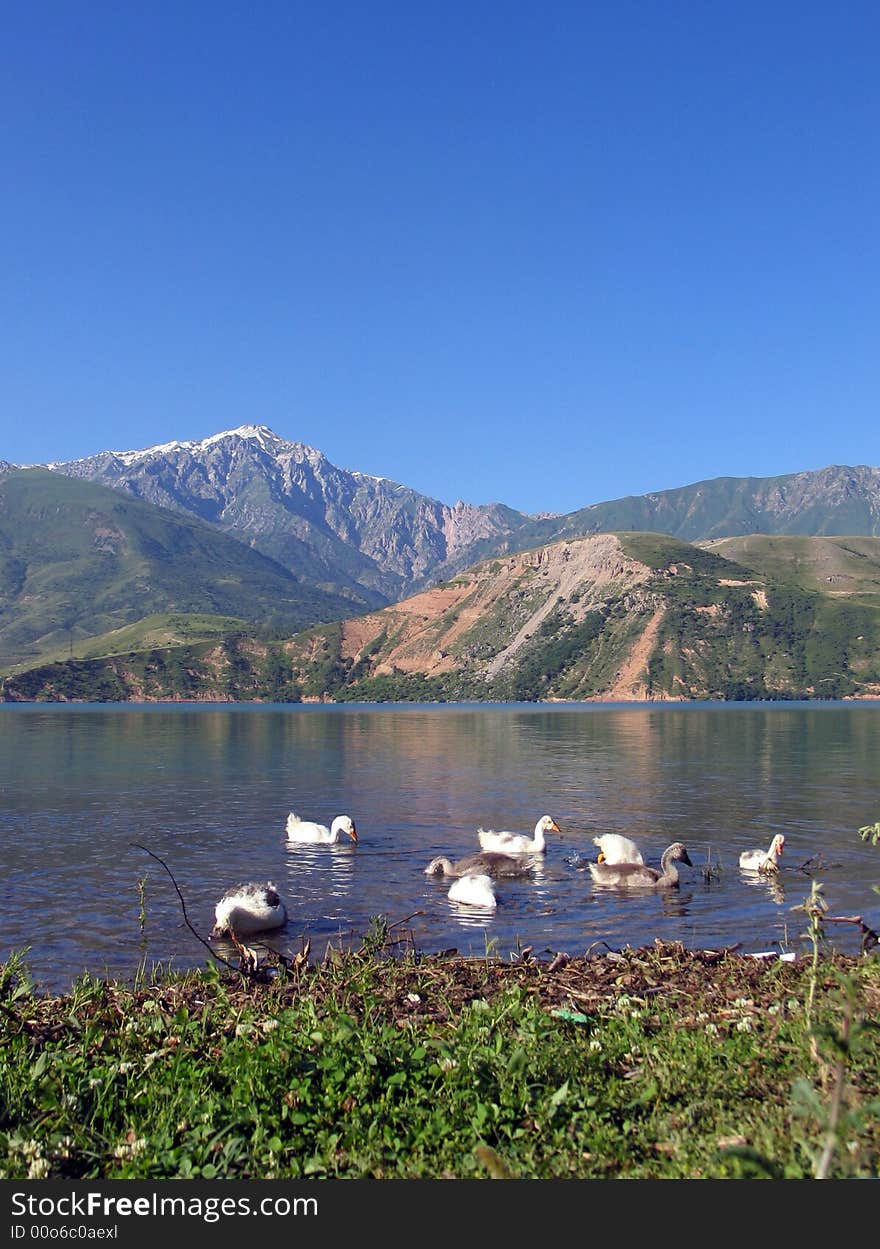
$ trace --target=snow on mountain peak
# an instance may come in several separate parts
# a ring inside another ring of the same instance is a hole
[[[208,437],[196,445],[206,447],[229,438],[238,437],[242,439],[255,441],[264,446],[276,447],[284,441],[270,429],[263,425],[246,424],[232,430],[224,431]]]
[[[234,437],[257,442],[266,450],[275,451],[284,444],[283,440],[265,425],[246,424],[234,429],[220,432],[199,440],[174,441],[137,450],[109,452],[127,466],[146,459],[176,451],[196,452]]]

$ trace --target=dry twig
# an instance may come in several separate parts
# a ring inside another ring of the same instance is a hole
[[[205,940],[192,924],[188,917],[184,898],[173,874],[162,858],[147,848],[137,843],[129,843],[134,847],[142,850],[156,860],[164,869],[170,878],[180,901],[184,922],[194,936],[209,952],[213,958],[231,970],[238,970],[231,963],[216,952],[212,947],[209,942]]]

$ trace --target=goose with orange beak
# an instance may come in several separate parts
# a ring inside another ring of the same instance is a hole
[[[286,827],[287,839],[289,843],[320,844],[330,845],[337,844],[342,836],[347,836],[356,844],[358,839],[355,823],[348,814],[337,816],[329,827],[316,822],[302,820],[299,816],[292,812],[288,816]]]
[[[482,851],[498,851],[505,854],[518,854],[543,853],[546,849],[546,841],[545,834],[549,832],[562,833],[555,820],[549,815],[544,815],[538,820],[532,837],[507,831],[499,831],[478,829],[477,835]]]
[[[769,873],[777,872],[779,868],[779,860],[782,856],[785,842],[784,834],[775,834],[767,851],[756,849],[742,852],[739,859],[739,865],[742,870]]]

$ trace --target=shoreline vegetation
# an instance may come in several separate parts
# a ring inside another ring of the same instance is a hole
[[[0,1179],[242,1179],[879,1178],[880,1165],[880,967],[875,948],[855,957],[827,951],[822,940],[822,908],[814,898],[805,955],[758,958],[730,949],[690,951],[677,943],[538,959],[526,948],[503,959],[419,954],[379,916],[357,949],[328,949],[320,962],[310,961],[308,948],[291,960],[240,945],[240,966],[215,962],[185,974],[142,969],[131,983],[82,975],[67,994],[41,997],[28,976],[25,950],[0,965],[0,1016],[4,1053],[0,1076]]]
[[[505,706],[557,707],[600,706],[685,707],[691,705],[743,706],[750,705],[789,707],[793,705],[814,706],[849,704],[880,704],[880,690],[831,696],[800,694],[789,697],[755,696],[734,699],[661,694],[611,697],[595,695],[574,698],[550,697],[516,699],[485,697],[408,697],[398,689],[395,697],[355,698],[311,695],[295,698],[274,698],[270,696],[237,697],[229,695],[178,694],[163,696],[152,696],[141,693],[130,698],[110,698],[82,696],[35,697],[29,698],[12,696],[4,688],[4,678],[0,677],[0,708],[88,707],[93,706],[128,708],[149,707],[242,708],[279,707],[287,709],[333,707],[346,708],[355,706],[410,708]]]

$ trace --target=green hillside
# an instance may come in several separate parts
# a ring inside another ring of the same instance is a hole
[[[699,544],[706,550],[749,567],[763,576],[796,585],[803,589],[870,606],[880,607],[880,539],[860,536],[838,537],[813,537],[755,534],[714,540]]]
[[[760,547],[775,552],[764,573],[751,559],[749,566],[718,555],[718,547],[690,547],[656,535],[620,535],[624,548],[649,562],[659,574],[651,589],[663,595],[665,608],[649,663],[649,689],[664,696],[725,699],[836,698],[880,693],[880,604],[858,598],[848,599],[805,587],[816,580],[800,571],[794,556],[799,552],[805,566],[817,567],[821,556],[805,554],[814,543],[817,551],[826,540],[817,538],[775,540],[767,547],[749,546],[749,555]]]
[[[126,700],[175,699],[300,701],[491,701],[680,699],[732,701],[880,697],[880,609],[869,601],[803,588],[780,548],[775,548],[779,576],[769,576],[710,550],[661,534],[636,532],[583,538],[480,564],[441,586],[367,616],[315,625],[280,642],[239,635],[195,644],[134,650],[102,659],[64,661],[6,678],[0,697],[9,700]]]
[[[343,618],[354,610],[350,600],[301,585],[292,574],[273,561],[205,523],[153,506],[103,486],[41,470],[23,470],[0,476],[0,670],[78,648],[83,641],[129,625],[155,613],[194,614],[229,617],[278,632],[292,632],[316,621]]]
[[[70,659],[87,660],[173,647],[190,646],[245,634],[253,627],[241,618],[203,614],[155,613],[140,620],[107,633],[68,642],[62,647],[48,651],[41,656],[40,664],[61,663]],[[10,675],[34,667],[34,660],[8,667]]]

